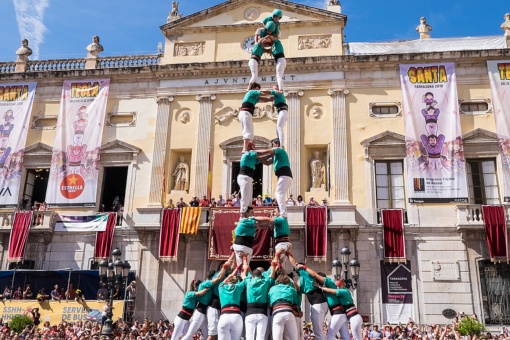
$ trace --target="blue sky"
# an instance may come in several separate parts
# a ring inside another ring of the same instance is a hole
[[[82,58],[86,56],[85,48],[91,41],[92,35],[99,35],[105,50],[101,56],[157,53],[158,42],[165,41],[159,27],[165,23],[171,7],[171,0],[0,0],[1,26],[0,61],[14,61],[16,57],[15,52],[20,45],[20,24],[23,30],[32,32],[28,37],[31,47],[39,54],[38,59]],[[432,37],[446,37],[502,35],[500,28],[505,13],[510,11],[510,3],[506,0],[488,0],[484,1],[466,0],[431,0],[427,1],[399,0],[342,0],[342,12],[349,17],[345,32],[348,42],[406,40],[418,38],[415,30],[421,16],[425,16],[429,24],[433,26]],[[185,1],[181,0],[179,8],[181,14],[188,15],[222,2],[217,0],[203,0]],[[325,9],[326,0],[295,0],[295,2]],[[17,19],[15,6],[20,14]]]

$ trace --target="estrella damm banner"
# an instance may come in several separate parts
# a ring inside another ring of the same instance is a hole
[[[85,301],[80,303],[75,301],[47,301],[40,303],[36,300],[6,300],[0,302],[0,318],[4,321],[9,322],[15,315],[26,315],[32,318],[32,310],[39,307],[40,319],[39,327],[42,327],[47,320],[52,325],[56,325],[63,321],[70,322],[81,320],[101,321],[103,309],[105,302],[99,301]],[[124,301],[113,301],[113,321],[122,316]]]

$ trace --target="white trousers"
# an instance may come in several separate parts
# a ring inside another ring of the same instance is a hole
[[[246,254],[247,256],[247,260],[248,264],[250,263],[253,252],[253,249],[243,245],[239,245],[235,244],[233,246],[234,253],[235,251],[236,261],[238,265],[239,265],[243,263],[242,257],[240,256],[239,252],[242,252]]]
[[[281,92],[283,89],[283,77],[285,72],[286,64],[286,59],[284,58],[279,58],[276,64],[276,75],[278,87]]]
[[[248,140],[253,141],[254,137],[253,117],[251,113],[247,111],[241,110],[238,115],[238,118],[241,124],[242,128],[242,136],[244,140]]]
[[[218,325],[218,340],[240,340],[243,332],[243,320],[241,314],[221,314]]]
[[[279,139],[281,148],[282,147],[284,147],[284,127],[287,121],[288,117],[288,111],[286,110],[282,110],[278,112],[277,125],[277,135]]]
[[[328,307],[327,302],[323,302],[323,303],[311,305],[311,316],[310,314],[312,324],[313,332],[315,335],[317,340],[325,340],[325,334],[324,336],[323,326],[326,316],[328,312]]]
[[[282,261],[282,263],[286,261],[287,257],[285,253],[286,252],[292,249],[292,244],[289,242],[279,242],[275,247],[275,252],[278,252],[279,249],[284,249],[285,252],[280,254],[280,261]]]
[[[361,340],[363,339],[362,334],[362,323],[363,323],[361,315],[357,315],[353,316],[349,321],[352,335],[353,335],[354,340]]]
[[[252,84],[253,83],[257,82],[258,74],[258,65],[259,67],[258,61],[252,58],[251,58],[248,63],[249,68],[251,72],[251,77],[249,82]]]
[[[267,328],[268,322],[268,317],[263,314],[252,314],[245,317],[246,340],[264,340]]]
[[[275,197],[277,200],[278,205],[280,213],[280,216],[287,218],[287,207],[285,198],[288,190],[289,189],[292,182],[292,177],[284,176],[283,176],[278,177],[275,193]]]
[[[243,213],[247,212],[248,207],[252,205],[253,195],[253,178],[249,176],[245,175],[239,174],[237,178],[237,182],[240,187],[240,192],[241,196],[240,203],[240,212]]]
[[[207,340],[208,332],[208,327],[207,316],[197,310],[195,310],[190,324],[188,330],[184,336],[183,336],[182,340],[193,340],[193,335],[197,332],[199,328],[202,330],[203,338]]]
[[[207,311],[208,332],[209,337],[210,336],[214,336],[218,335],[218,324],[220,313],[220,311],[214,308],[208,306]]]
[[[327,336],[327,340],[336,340],[336,334],[342,329],[341,335],[342,339],[343,340],[350,340],[350,336],[347,325],[347,318],[345,313],[343,314],[332,315],[328,329]]]
[[[272,332],[273,340],[283,340],[284,331],[289,338],[290,339],[298,339],[295,316],[290,312],[280,312],[273,316],[272,327]]]
[[[302,318],[300,317],[295,317],[296,323],[297,334],[297,338],[298,340],[302,340],[303,338],[303,327]]]
[[[181,337],[179,336],[186,334],[189,326],[190,324],[189,320],[185,320],[181,318],[177,315],[174,321],[174,332],[173,332],[171,340],[177,340]]]

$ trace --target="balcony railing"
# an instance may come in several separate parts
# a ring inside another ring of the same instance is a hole
[[[29,72],[57,71],[82,70],[86,69],[85,68],[86,59],[62,59],[60,60],[41,60],[31,61],[28,63],[29,67]]]
[[[31,228],[35,230],[42,230],[49,229],[53,230],[55,224],[53,211],[48,210],[46,211],[34,211],[32,217]],[[13,225],[16,210],[13,209],[0,212],[0,229],[11,229]]]
[[[377,223],[378,225],[382,225],[382,210],[384,209],[377,209]],[[405,209],[404,208],[403,213],[404,224],[409,224],[407,210]]]
[[[467,227],[484,226],[484,219],[482,211],[481,205],[457,205],[455,209],[457,213],[457,227],[460,228]],[[507,221],[509,221],[510,215],[510,206],[505,206],[506,216]]]
[[[15,71],[16,63],[14,62],[2,62],[4,63],[0,63],[0,74],[5,74],[14,73]]]

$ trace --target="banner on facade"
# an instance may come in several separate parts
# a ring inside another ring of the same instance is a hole
[[[458,105],[455,68],[453,63],[437,63],[439,64],[422,65],[410,64],[400,65],[400,75],[403,99],[407,168],[407,190],[409,203],[433,203],[466,202],[468,198],[465,166]]]
[[[37,308],[40,315],[40,323],[37,327],[42,327],[45,322],[49,321],[51,325],[57,325],[63,321],[72,323],[76,321],[85,321],[90,320],[96,322],[100,322],[102,317],[103,308],[107,302],[91,301],[85,301],[82,303],[75,302],[74,300],[68,301],[47,301],[40,303],[36,300],[5,300],[0,302],[0,306],[1,310],[0,317],[3,321],[8,322],[16,315],[26,315],[32,318],[32,309]],[[113,314],[113,320],[116,320],[122,316],[124,301],[114,301],[112,310]]]
[[[496,129],[499,144],[503,170],[504,202],[510,202],[510,156],[509,152],[510,144],[510,60],[504,61],[488,61],[488,70],[491,89],[493,110],[496,124]]]
[[[383,313],[383,319],[392,324],[402,323],[404,324],[408,322],[409,317],[413,317],[412,279],[410,262],[397,264],[381,261],[381,274]]]
[[[110,79],[96,79],[96,80],[64,81],[51,163],[50,176],[48,182],[46,200],[49,206],[95,206],[99,169],[100,151]]]
[[[64,232],[90,232],[105,231],[108,219],[109,213],[99,213],[97,214],[73,215],[65,215],[59,214],[59,217],[55,225],[55,231]]]
[[[29,123],[36,86],[36,82],[30,82],[22,83],[8,83],[0,84],[0,207],[16,207],[18,203],[18,197],[25,145],[28,131]]]

